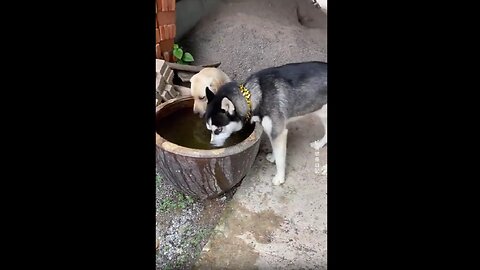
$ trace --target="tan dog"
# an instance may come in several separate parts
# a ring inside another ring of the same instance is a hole
[[[194,99],[194,104],[193,109],[194,113],[198,113],[202,118],[207,108],[206,88],[208,87],[215,94],[219,88],[226,83],[232,81],[224,72],[217,68],[204,68],[199,72],[193,76],[192,76],[190,80],[191,84],[191,94]]]

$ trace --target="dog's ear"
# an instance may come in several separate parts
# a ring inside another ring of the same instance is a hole
[[[227,112],[232,116],[235,109],[234,104],[226,97],[225,96],[222,100],[221,105],[221,109],[225,110]]]
[[[209,86],[209,87],[213,93],[217,93],[218,91],[218,87],[221,86],[221,85],[218,79],[216,78],[212,78],[210,83]]]
[[[215,95],[209,88],[210,87],[206,87],[205,90],[207,99],[207,103],[210,103],[213,99]]]

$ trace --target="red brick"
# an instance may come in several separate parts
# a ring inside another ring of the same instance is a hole
[[[162,54],[160,45],[158,42],[156,45],[156,55],[157,59],[161,59],[162,58]]]

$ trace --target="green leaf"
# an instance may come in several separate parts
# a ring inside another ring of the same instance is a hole
[[[173,49],[178,49],[179,48],[178,44],[174,44],[173,47]]]
[[[177,59],[177,63],[180,64],[185,64],[184,60],[183,62],[182,59]]]
[[[173,55],[178,59],[182,59],[183,55],[183,50],[180,48],[175,49],[173,51]]]
[[[190,53],[186,52],[183,56],[182,60],[186,62],[193,62],[194,60],[193,56]]]

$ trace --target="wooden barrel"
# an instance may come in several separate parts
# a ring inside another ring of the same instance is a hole
[[[202,199],[213,198],[217,197],[230,189],[240,182],[251,168],[257,155],[259,150],[260,140],[263,130],[262,126],[256,122],[255,127],[251,134],[243,141],[233,146],[211,150],[193,149],[181,146],[168,141],[161,137],[157,132],[156,139],[157,169],[162,176],[180,192]],[[167,115],[176,110],[188,107],[193,108],[193,97],[181,97],[181,98],[170,100],[157,107],[156,116],[158,122],[162,116]]]

